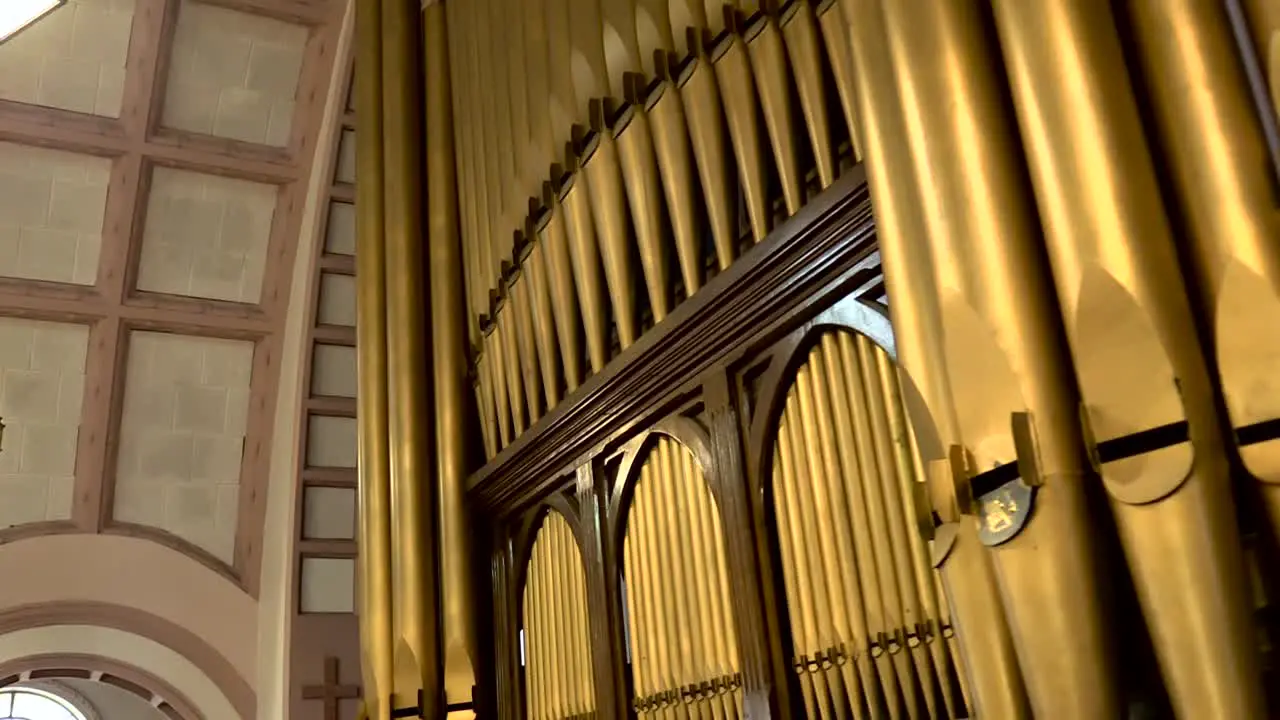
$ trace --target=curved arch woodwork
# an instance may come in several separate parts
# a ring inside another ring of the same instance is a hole
[[[632,707],[640,718],[659,717],[679,707],[701,716],[740,717],[743,710],[741,662],[734,616],[730,603],[730,587],[720,507],[702,470],[703,460],[666,432],[653,432],[633,455],[630,483],[632,487],[626,513],[626,529],[622,541],[622,593],[626,632],[627,661],[630,667]]]
[[[807,717],[872,716],[963,717],[964,695],[954,678],[957,659],[946,601],[919,530],[922,520],[917,502],[924,489],[920,463],[910,436],[892,357],[866,335],[816,320],[780,345],[770,372],[775,380],[752,425],[768,424],[772,432],[757,445],[761,494],[772,531],[772,561],[783,584],[786,646]]]

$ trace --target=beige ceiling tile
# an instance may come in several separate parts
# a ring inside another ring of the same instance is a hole
[[[253,143],[282,147],[287,144],[293,119],[294,105],[308,33],[303,26],[187,0],[180,7],[162,117],[164,126]]]
[[[356,398],[357,386],[357,364],[356,351],[354,347],[339,345],[317,344],[314,350],[312,372],[311,395]]]
[[[301,564],[300,581],[300,610],[305,613],[349,613],[354,611],[355,560],[347,558],[332,558],[304,557]]]
[[[121,449],[117,465],[115,515],[119,520],[155,526],[189,541],[230,563],[236,528],[218,520],[227,486],[238,486],[245,439],[243,423],[232,423],[229,416],[247,411],[250,376],[238,369],[250,366],[254,343],[135,330],[130,336],[121,424]],[[224,372],[211,366],[223,363],[232,368]]]
[[[334,202],[330,204],[324,252],[353,256],[355,252],[356,236],[355,226],[356,222],[354,204],[342,202]]]
[[[0,276],[87,285],[95,282],[101,242],[111,160],[93,156],[0,142]]]
[[[75,469],[78,433],[83,390],[88,328],[80,325],[42,322],[12,318],[0,318],[0,415],[6,425],[0,451],[0,527],[16,524],[68,518],[70,510],[66,486]]]
[[[339,150],[335,173],[335,180],[341,183],[354,184],[356,179],[356,145],[355,130],[344,130],[339,141]]]
[[[0,46],[0,99],[40,105],[83,113],[118,118],[123,94],[123,78],[132,29],[134,0],[113,0],[109,2],[85,2],[78,0],[56,10]]]
[[[354,276],[335,273],[322,273],[320,281],[319,298],[317,314],[317,320],[319,324],[350,327],[354,327],[356,322],[356,289]]]
[[[356,503],[356,490],[349,488],[319,487],[307,487],[304,491],[303,514],[303,536],[308,539],[354,539],[355,533]]]
[[[148,203],[137,284],[139,290],[253,304],[259,302],[277,193],[277,186],[167,168],[158,168],[154,171]]]
[[[355,418],[313,415],[309,418],[306,455],[307,465],[313,467],[344,468],[355,468],[357,461],[357,431]]]

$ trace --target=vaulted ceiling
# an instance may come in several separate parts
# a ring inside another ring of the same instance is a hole
[[[314,544],[312,595],[325,611],[349,612],[354,546],[354,304],[351,154],[337,151],[354,118],[331,100],[350,75],[342,39],[347,0],[73,0],[0,45],[0,420],[5,426],[0,455],[0,545],[49,536],[97,535],[147,540],[191,558],[256,600],[261,589],[268,492],[278,473],[278,442],[294,443],[312,467],[285,477],[290,495],[306,481],[306,514],[294,539]],[[292,408],[301,438],[276,432],[283,388],[298,385]],[[303,325],[303,360],[290,363],[290,322]],[[0,589],[0,609],[30,597],[12,586]],[[288,374],[315,371],[309,383]]]

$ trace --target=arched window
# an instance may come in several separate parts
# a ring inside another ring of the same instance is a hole
[[[86,720],[85,715],[70,703],[54,693],[33,688],[12,688],[0,690],[0,720]]]

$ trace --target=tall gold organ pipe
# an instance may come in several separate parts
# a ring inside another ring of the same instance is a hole
[[[513,427],[510,400],[508,396],[507,375],[505,369],[508,357],[503,341],[503,335],[499,330],[496,316],[491,322],[486,335],[489,348],[485,353],[489,358],[495,396],[495,407],[497,415],[500,446],[504,447],[513,440]]]
[[[544,188],[544,202],[549,209],[538,233],[548,275],[555,329],[567,392],[571,392],[577,388],[583,375],[581,365],[581,330],[582,326],[577,293],[574,282],[573,266],[566,227],[565,212],[555,194],[548,183]]]
[[[1254,42],[1255,50],[1270,85],[1271,96],[1277,116],[1280,117],[1280,7],[1272,0],[1244,0],[1244,4]]]
[[[852,66],[853,58],[849,35],[844,21],[844,17],[835,0],[821,0],[815,11],[821,28],[827,51],[828,67],[831,71],[852,147],[855,162],[861,162],[863,157],[858,120],[855,80]]]
[[[654,146],[663,182],[664,195],[670,218],[682,278],[687,295],[691,296],[700,289],[702,282],[702,251],[699,231],[693,155],[690,145],[688,123],[682,99],[677,86],[670,74],[670,58],[661,51],[657,51],[662,58],[658,85],[654,92],[645,99],[645,105],[653,130]]]
[[[702,28],[689,28],[690,60],[677,80],[686,113],[693,153],[704,198],[718,265],[721,270],[727,269],[736,256],[737,240],[737,195],[734,189],[729,152],[725,136],[724,117],[716,71],[706,51]]]
[[[757,117],[758,107],[757,92],[746,44],[737,27],[739,21],[736,11],[725,7],[726,18],[732,21],[729,32],[720,39],[712,51],[711,57],[724,105],[730,138],[753,238],[758,243],[767,236],[771,226],[766,169],[762,152],[762,138]]]
[[[924,194],[911,164],[892,160],[909,156],[900,103],[886,41],[884,20],[876,0],[849,0],[844,5],[848,17],[861,133],[877,221],[885,239],[881,246],[889,293],[895,298],[890,308],[905,376],[912,380],[924,403],[914,420],[921,450],[932,463],[944,462],[944,448],[958,443],[959,431],[947,368],[934,359],[944,356],[941,312],[933,285],[933,269],[925,229],[917,211]],[[963,630],[960,642],[971,632],[976,641],[962,645],[965,662],[957,669],[965,674],[973,695],[970,710],[994,718],[1029,717],[1021,676],[1017,668],[1012,639],[996,589],[989,555],[979,542],[969,499],[955,496],[950,506],[935,507],[942,520],[935,562],[946,580],[951,605]]]
[[[464,498],[467,473],[468,431],[464,390],[467,380],[466,303],[462,279],[464,263],[460,244],[453,116],[445,6],[437,3],[422,9],[425,94],[425,142],[427,181],[427,241],[429,258],[432,365],[434,372],[435,434],[439,512],[445,692],[447,700],[468,701],[476,684],[474,665],[478,651],[473,608]]]
[[[494,336],[498,339],[502,352],[501,361],[497,364],[506,380],[507,400],[512,422],[513,439],[523,433],[526,428],[523,400],[525,388],[522,387],[523,372],[521,366],[518,332],[513,309],[512,294],[508,287],[508,297],[500,300],[496,307]]]
[[[1067,3],[1050,0],[1029,14],[1021,3],[996,1],[996,17],[1058,289],[1089,418],[1100,441],[1187,419],[1192,441],[1101,467],[1103,482],[1109,493],[1140,599],[1174,706],[1186,717],[1262,717],[1265,712],[1227,466],[1208,371],[1204,363],[1138,111],[1124,67],[1124,56],[1109,5],[1102,2]],[[1058,80],[1063,78],[1092,78],[1088,84]]]
[[[1191,256],[1202,302],[1200,313],[1211,333],[1223,390],[1234,428],[1280,418],[1280,390],[1271,379],[1280,363],[1280,215],[1276,211],[1275,181],[1268,173],[1267,149],[1227,18],[1221,6],[1172,0],[1161,4],[1129,2],[1125,6],[1134,20],[1145,82],[1150,91],[1164,156],[1173,172],[1174,186],[1190,225]],[[1239,448],[1244,464],[1261,485],[1274,528],[1280,528],[1280,442],[1272,441]],[[1271,2],[1276,23],[1274,61],[1280,65],[1280,8]]]
[[[593,373],[603,369],[608,359],[608,305],[600,268],[600,259],[586,179],[581,171],[569,177],[558,200],[565,214],[565,225],[569,251],[585,333],[589,364]]]
[[[606,107],[602,101],[593,101],[591,126],[594,132],[583,152],[581,177],[586,183],[601,258],[603,262],[605,282],[613,309],[619,343],[624,350],[640,336],[634,289],[631,285],[631,274],[629,246],[628,211],[618,147],[609,126]]]
[[[536,238],[530,248],[524,271],[529,281],[532,297],[534,327],[536,332],[536,345],[546,408],[550,410],[559,404],[560,396],[560,356],[555,320],[553,290],[548,273],[549,266],[546,249],[540,238]]]
[[[917,178],[928,182],[925,217],[935,261],[935,283],[941,296],[947,340],[944,356],[970,389],[981,388],[982,397],[965,397],[957,403],[964,449],[978,468],[1014,461],[1013,414],[1027,410],[1031,419],[1040,477],[1020,480],[1035,487],[1034,512],[991,549],[1005,611],[1015,638],[1018,661],[1037,717],[1099,717],[1116,715],[1119,701],[1102,597],[1093,521],[1085,499],[1087,473],[1078,401],[1052,288],[1036,240],[1038,228],[1018,150],[1008,144],[1015,134],[1012,113],[1004,112],[995,49],[989,46],[986,18],[976,2],[911,2],[882,4]],[[984,518],[989,529],[1001,528],[1000,512]]]
[[[545,704],[543,666],[541,647],[545,630],[541,622],[540,614],[543,601],[540,590],[541,575],[540,552],[535,539],[535,546],[531,552],[526,571],[526,580],[523,598],[523,625],[524,655],[526,682],[526,697],[529,717],[535,720],[542,717]]]
[[[644,100],[644,83],[636,25],[636,0],[602,0],[603,38],[610,91],[613,98],[625,102],[620,118],[610,119],[617,146],[631,219],[650,305],[655,321],[661,321],[670,311],[670,283],[668,275],[668,224],[663,210],[661,182],[655,149],[655,141]]]
[[[359,578],[361,660],[365,709],[371,717],[385,717],[390,711],[387,705],[393,691],[393,623],[391,561],[391,508],[388,437],[387,343],[385,281],[385,242],[383,216],[381,2],[373,1],[359,4],[356,9],[357,49],[356,109],[363,128],[356,134],[357,150],[357,268],[358,448],[360,573]]]
[[[533,303],[533,296],[527,274],[520,268],[513,273],[509,287],[511,296],[509,302],[512,327],[517,340],[516,345],[519,351],[519,364],[527,409],[529,422],[531,426],[541,415],[541,373]]]
[[[796,131],[791,100],[790,74],[782,34],[774,17],[768,13],[761,13],[746,29],[744,36],[746,40],[758,96],[788,215],[793,215],[804,202],[802,181],[796,147]]]
[[[393,608],[398,646],[396,652],[396,696],[403,705],[414,705],[417,690],[422,689],[425,715],[436,717],[442,692],[441,641],[438,624],[439,602],[435,505],[427,480],[435,467],[431,454],[432,434],[427,424],[430,377],[423,372],[430,362],[423,333],[425,309],[422,217],[419,204],[421,196],[421,58],[417,49],[420,27],[417,4],[401,0],[387,0],[383,7],[383,153],[386,178],[384,189],[389,437],[393,519],[392,566],[395,596]]]
[[[780,25],[794,77],[802,113],[809,136],[820,187],[824,189],[834,182],[836,174],[835,152],[832,143],[827,108],[824,64],[818,26],[810,0],[796,0],[783,9]]]

